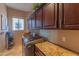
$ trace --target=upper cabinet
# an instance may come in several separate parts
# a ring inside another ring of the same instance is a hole
[[[34,12],[31,16],[31,29],[35,29],[35,14]]]
[[[31,19],[31,17],[29,17],[27,21],[28,25],[28,30],[30,31],[32,27],[31,24],[32,24]]]
[[[36,13],[36,29],[41,29],[42,27],[42,19],[43,21],[42,14],[42,8],[41,8],[37,10]]]
[[[51,3],[53,4],[46,4],[43,8],[43,27],[44,29],[48,29],[57,28],[57,4]]]
[[[57,10],[58,12],[57,8],[57,4],[51,3],[53,4],[49,3],[51,4],[45,4],[43,5],[34,12],[33,11],[33,15],[31,15],[31,20],[29,19],[31,23],[31,26],[28,27],[31,27],[31,29],[56,29],[57,27],[57,16],[58,18]]]
[[[35,29],[74,29],[79,30],[79,3],[62,3],[64,4],[60,3],[58,4],[56,3],[48,3],[50,4],[46,4],[39,8],[33,13],[35,14],[30,16],[34,16],[32,18],[32,22],[31,23],[32,27],[30,28]]]
[[[59,15],[61,22],[61,28],[66,29],[79,29],[79,3],[66,3],[62,4],[59,4],[59,11],[60,15]]]

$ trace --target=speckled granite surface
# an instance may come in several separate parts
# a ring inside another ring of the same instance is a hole
[[[46,41],[47,42],[41,42],[43,43],[34,44],[47,56],[77,56],[79,55],[71,51],[65,49],[56,45]]]

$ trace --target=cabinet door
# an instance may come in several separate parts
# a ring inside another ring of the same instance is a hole
[[[35,46],[35,56],[45,56],[45,55],[40,49]]]
[[[32,24],[31,19],[31,17],[29,17],[28,20],[28,30],[30,31],[32,27],[31,24]]]
[[[61,11],[63,12],[60,11],[60,14],[62,13],[62,18],[61,16],[62,22],[61,23],[61,27],[67,29],[79,29],[79,3],[65,3],[61,5],[60,3],[60,10],[63,10]],[[63,9],[61,9],[61,8],[62,8]],[[59,15],[59,16],[60,16],[60,15]]]
[[[33,13],[31,17],[31,25],[32,29],[35,29],[35,13]]]
[[[42,8],[40,8],[40,9],[36,11],[36,29],[41,29],[42,27]]]
[[[43,8],[43,28],[48,28],[49,29],[53,28],[57,28],[57,4],[53,4],[55,3],[51,4],[46,4]]]

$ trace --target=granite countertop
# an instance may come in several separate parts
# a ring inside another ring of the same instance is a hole
[[[78,54],[73,52],[61,47],[51,43],[47,41],[46,42],[38,43],[34,45],[41,50],[46,56],[78,56]]]

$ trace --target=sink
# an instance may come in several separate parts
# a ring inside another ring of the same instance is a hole
[[[26,46],[33,45],[39,43],[46,41],[45,39],[35,39],[37,40],[33,40],[26,43]]]

